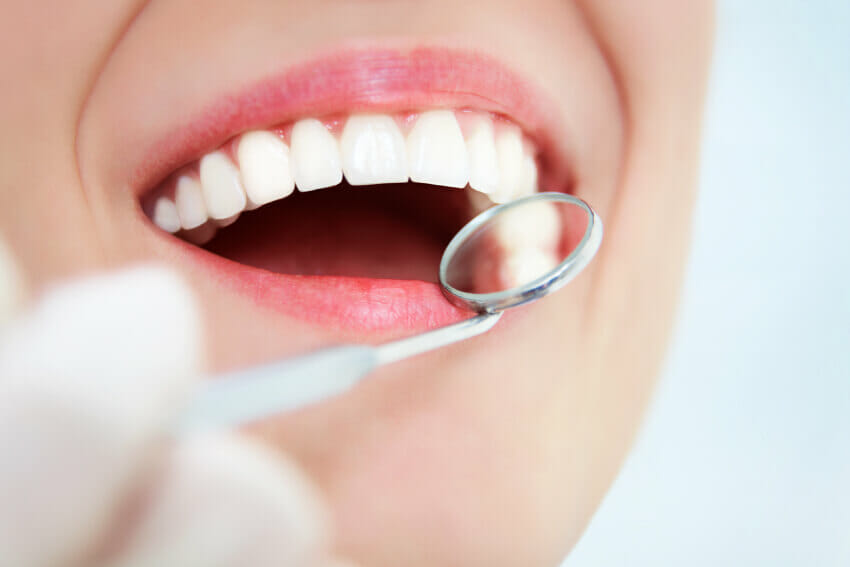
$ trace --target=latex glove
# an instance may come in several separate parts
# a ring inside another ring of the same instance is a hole
[[[131,566],[294,566],[339,565],[325,557],[326,530],[319,503],[305,477],[290,463],[265,448],[233,434],[209,434],[173,439],[169,429],[197,382],[201,359],[199,323],[192,296],[176,276],[160,268],[143,268],[70,284],[49,293],[31,310],[0,329],[0,565],[22,567],[86,565]],[[9,264],[0,260],[0,307],[10,305],[9,295],[19,295]]]

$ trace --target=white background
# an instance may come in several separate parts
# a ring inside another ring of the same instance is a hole
[[[562,567],[850,566],[850,1],[727,0],[719,3],[715,65],[708,103],[700,200],[697,207],[693,248],[678,325],[666,368],[634,451],[582,540]]]

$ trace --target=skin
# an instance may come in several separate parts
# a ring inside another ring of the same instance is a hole
[[[203,304],[212,370],[299,352],[336,340],[334,332],[267,311],[179,262],[172,243],[142,220],[126,187],[136,157],[131,143],[174,123],[187,108],[166,104],[154,85],[200,106],[214,93],[243,84],[246,77],[281,69],[321,51],[355,40],[465,46],[483,51],[524,72],[555,104],[571,140],[577,193],[597,207],[607,227],[603,247],[591,267],[568,288],[536,304],[479,339],[384,369],[350,394],[320,406],[259,425],[250,431],[292,455],[320,486],[335,521],[337,550],[368,566],[554,565],[570,551],[619,469],[647,401],[668,339],[686,253],[697,162],[700,120],[711,41],[712,7],[709,2],[585,0],[360,2],[346,1],[209,2],[209,7],[183,0],[58,2],[6,2],[0,32],[7,42],[3,63],[6,88],[0,90],[0,226],[35,291],[61,278],[142,261],[169,263],[193,284]]]

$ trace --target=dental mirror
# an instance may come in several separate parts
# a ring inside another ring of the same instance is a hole
[[[602,236],[602,223],[595,211],[581,199],[564,193],[549,192],[536,194],[485,210],[462,228],[448,244],[439,267],[439,279],[444,295],[454,304],[477,313],[467,320],[411,337],[379,345],[345,345],[326,348],[297,357],[220,376],[206,383],[181,418],[177,431],[214,427],[231,427],[304,407],[344,392],[376,368],[479,335],[491,329],[499,320],[504,310],[536,300],[563,287],[586,267],[600,247]]]
[[[497,312],[535,300],[561,288],[582,271],[596,253],[601,242],[602,226],[597,214],[582,199],[562,193],[540,193],[486,210],[471,221],[454,237],[447,247],[441,261],[439,275],[443,292],[452,303],[480,313]]]

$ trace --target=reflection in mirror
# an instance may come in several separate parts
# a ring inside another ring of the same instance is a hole
[[[461,292],[479,294],[497,293],[525,286],[550,273],[555,269],[576,250],[586,232],[590,219],[586,211],[574,203],[561,201],[532,200],[503,210],[472,232],[467,237],[455,250],[446,267],[445,282]]]

